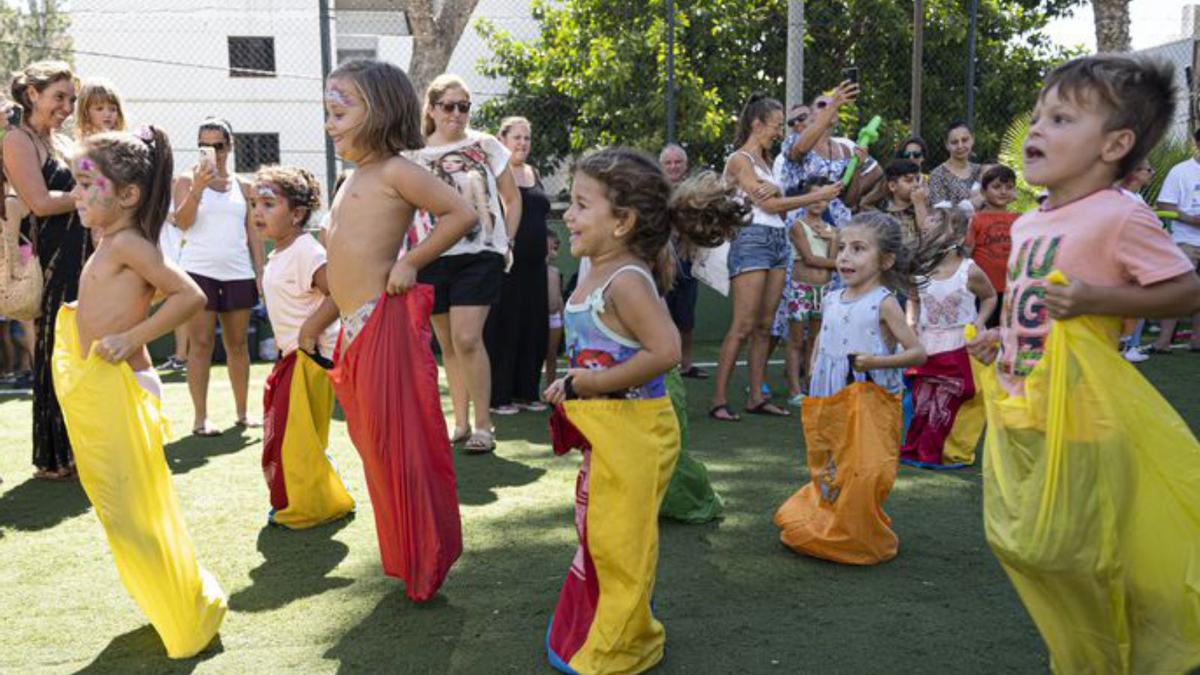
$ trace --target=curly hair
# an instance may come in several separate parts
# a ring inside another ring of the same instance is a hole
[[[702,172],[678,185],[674,190],[657,162],[648,153],[625,147],[615,147],[597,151],[581,159],[574,168],[574,173],[586,175],[604,185],[614,214],[620,217],[632,212],[637,216],[627,244],[631,252],[651,266],[661,293],[673,287],[675,273],[674,252],[669,243],[673,232],[686,244],[711,247],[731,238],[748,217],[750,208],[735,198],[736,190],[711,171]]]
[[[255,174],[255,183],[269,184],[278,190],[287,202],[289,208],[303,208],[305,212],[303,218],[298,224],[302,229],[307,226],[312,214],[321,208],[321,192],[319,183],[313,174],[301,168],[272,165],[260,168]]]
[[[157,245],[161,229],[168,216],[171,203],[171,184],[174,168],[170,139],[160,127],[148,126],[136,135],[125,132],[104,132],[90,136],[80,143],[80,156],[93,160],[101,174],[113,182],[115,188],[119,190],[135,184],[140,189],[140,200],[134,211],[133,222],[145,238]]]

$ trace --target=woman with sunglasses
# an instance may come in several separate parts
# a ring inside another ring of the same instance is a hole
[[[510,165],[510,152],[496,137],[470,129],[471,94],[463,79],[451,74],[442,74],[430,84],[425,95],[423,130],[427,147],[406,153],[407,158],[438,176],[457,189],[475,208],[480,220],[466,236],[418,274],[418,281],[434,286],[432,325],[441,350],[452,400],[455,422],[451,442],[463,444],[467,453],[490,453],[495,447],[489,408],[492,392],[489,356],[483,341],[483,331],[490,309],[500,297],[522,213],[521,195]],[[429,213],[417,212],[414,221],[415,236],[421,240],[437,226]]]
[[[233,133],[229,122],[211,116],[200,123],[198,143],[202,156],[189,175],[177,177],[173,190],[175,224],[183,233],[178,263],[204,291],[207,301],[205,308],[188,321],[187,381],[194,408],[193,434],[204,437],[220,435],[220,430],[210,424],[207,415],[207,398],[210,370],[215,343],[216,323],[220,322],[228,372],[234,395],[238,427],[259,427],[262,423],[247,416],[247,405],[250,356],[247,344],[250,310],[258,304],[264,255],[263,245],[249,217],[250,185],[229,172],[228,162],[233,142]]]
[[[929,201],[931,206],[960,207],[973,212],[972,196],[980,190],[982,171],[981,165],[971,161],[974,139],[972,129],[964,122],[959,121],[951,124],[946,131],[945,145],[950,157],[929,174]]]
[[[920,170],[919,179],[919,186],[915,190],[914,199],[925,199],[927,195],[928,175],[924,170],[924,160],[928,155],[927,145],[921,137],[914,135],[904,139],[897,147],[894,158],[907,160],[916,164]],[[860,208],[878,208],[890,195],[886,180],[881,180],[870,192],[860,200]]]

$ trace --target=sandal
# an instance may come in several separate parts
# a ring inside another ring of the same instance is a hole
[[[741,422],[741,417],[733,411],[727,403],[713,406],[708,413],[709,418],[719,421],[732,422]]]
[[[790,417],[790,412],[775,405],[768,400],[764,400],[755,406],[748,406],[745,410],[747,414],[778,417]]]
[[[59,482],[69,481],[72,477],[73,473],[69,468],[64,467],[56,470],[38,469],[34,472],[33,476],[35,479]]]
[[[247,418],[243,418],[236,421],[235,424],[237,427],[249,429],[258,428],[262,428],[264,423],[260,420],[251,420]]]
[[[470,428],[456,428],[453,434],[450,438],[451,445],[456,445],[462,443],[471,437],[471,432]]]
[[[193,428],[192,433],[195,436],[205,438],[209,438],[218,436],[222,434],[221,430],[205,425],[205,426]]]
[[[486,431],[476,431],[470,435],[464,445],[464,451],[470,454],[484,454],[494,452],[496,445],[493,433]]]

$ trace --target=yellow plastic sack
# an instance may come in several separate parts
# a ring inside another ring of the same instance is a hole
[[[83,359],[79,350],[75,308],[64,304],[56,318],[56,338],[52,362],[54,383],[70,438],[81,483],[104,528],[123,584],[162,638],[169,658],[185,658],[197,654],[211,642],[226,612],[226,597],[214,578],[197,563],[193,545],[180,514],[163,451],[163,440],[167,432],[160,401],[138,385],[128,364],[111,365],[93,354]]]
[[[1081,317],[1052,324],[1043,357],[1026,379],[1025,396],[1009,396],[1000,385],[994,368],[972,362],[977,384],[983,393],[987,412],[984,471],[984,509],[986,536],[1046,643],[1056,673],[1184,673],[1200,664],[1200,446],[1182,419],[1146,380],[1118,354],[1114,342],[1116,318]]]
[[[983,433],[986,421],[986,413],[982,395],[978,394],[964,402],[959,409],[949,436],[946,440],[943,451],[943,463],[973,465],[976,457],[976,448]]]

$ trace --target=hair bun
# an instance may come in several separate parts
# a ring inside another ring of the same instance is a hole
[[[768,96],[765,92],[761,91],[756,91],[751,93],[746,103],[749,105],[764,99],[768,98]]]

